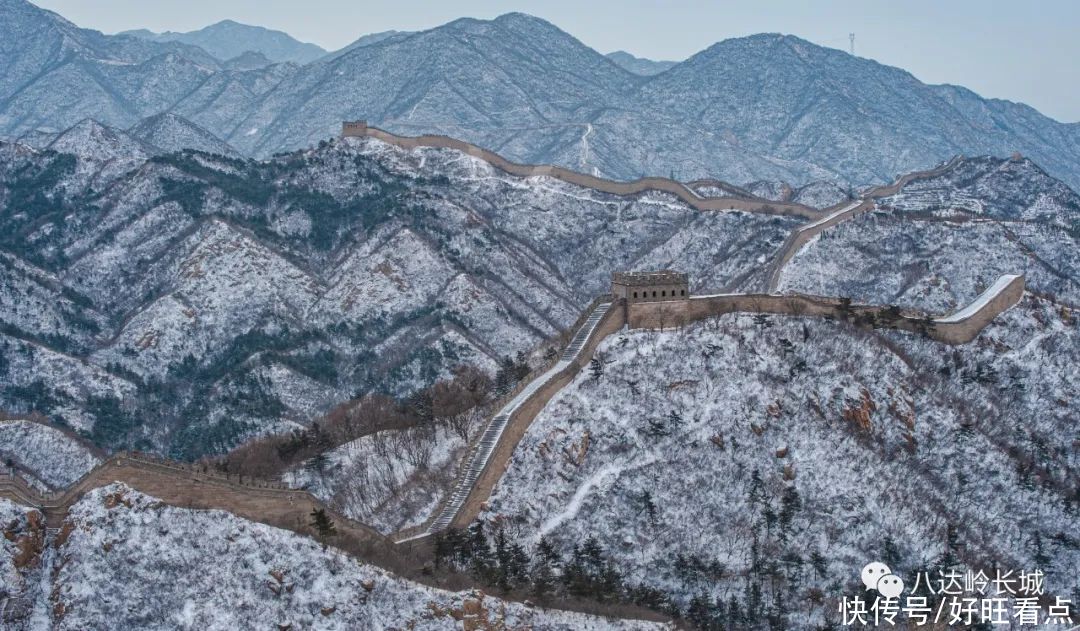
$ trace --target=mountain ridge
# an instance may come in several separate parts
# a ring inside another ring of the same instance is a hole
[[[606,56],[613,61],[632,73],[644,76],[651,76],[665,71],[680,62],[673,61],[659,61],[635,56],[627,51],[619,50],[606,54]]]
[[[168,31],[157,33],[144,29],[123,31],[117,34],[158,42],[178,41],[200,47],[224,62],[249,52],[260,53],[273,62],[293,62],[303,64],[315,61],[328,52],[314,44],[302,42],[282,31],[240,23],[230,19],[226,19],[196,30],[185,32]]]
[[[38,129],[57,131],[89,116],[121,129],[163,111],[176,112],[247,154],[264,156],[305,146],[336,134],[341,120],[366,119],[398,134],[439,133],[468,140],[521,162],[551,163],[625,180],[656,173],[686,180],[717,178],[733,182],[786,181],[795,186],[828,178],[843,186],[874,183],[957,154],[1030,155],[1056,176],[1080,187],[1080,124],[1056,122],[1025,105],[981,97],[964,88],[925,85],[907,72],[788,36],[763,34],[719,42],[651,78],[632,74],[548,22],[516,12],[487,21],[466,18],[417,33],[376,34],[376,41],[332,53],[306,65],[287,63],[259,67],[255,58],[228,66],[195,47],[94,34],[57,21],[22,0],[9,0],[3,5],[25,33],[37,28],[70,34],[78,64],[48,62],[65,46],[57,36],[23,44],[0,76],[0,131],[17,138]]]

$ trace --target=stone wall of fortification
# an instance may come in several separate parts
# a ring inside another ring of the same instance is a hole
[[[790,260],[813,238],[825,230],[875,208],[873,200],[867,199],[860,204],[848,210],[794,231],[787,238],[779,250],[780,254],[770,264],[767,276],[769,280],[769,290],[774,291],[778,285],[780,273]]]
[[[199,467],[180,463],[159,462],[118,455],[107,460],[70,488],[58,493],[41,494],[12,476],[0,475],[0,496],[43,510],[50,527],[59,527],[71,505],[92,489],[120,482],[171,505],[184,508],[224,510],[244,518],[315,537],[311,525],[311,511],[321,507],[332,519],[338,532],[329,542],[336,547],[389,568],[404,569],[400,552],[395,551],[391,540],[369,527],[338,513],[307,492],[257,481],[239,482],[236,476],[227,477],[212,473],[201,473]]]
[[[430,147],[454,149],[484,160],[501,170],[519,177],[545,176],[555,178],[580,186],[622,196],[633,195],[651,191],[660,191],[674,195],[695,209],[704,211],[739,210],[768,214],[792,215],[814,220],[828,213],[799,204],[736,197],[702,198],[681,183],[667,178],[648,177],[629,182],[613,181],[551,165],[525,165],[512,162],[497,154],[460,140],[440,135],[423,135],[415,137],[401,137],[377,128],[368,126],[364,135],[409,150],[421,147]]]
[[[998,315],[1015,305],[1022,299],[1025,289],[1025,280],[1023,276],[1016,276],[1005,289],[993,297],[980,309],[971,316],[958,322],[948,323],[936,323],[935,328],[936,334],[935,339],[950,344],[963,344],[972,340]]]
[[[505,472],[514,450],[535,418],[555,394],[572,381],[577,374],[590,362],[596,349],[602,340],[625,325],[624,310],[620,304],[613,304],[594,330],[575,361],[558,373],[514,412],[497,447],[483,472],[478,479],[465,503],[453,522],[452,527],[465,527],[477,517],[495,485]]]
[[[655,303],[638,303],[627,305],[627,321],[630,328],[660,329],[678,327],[713,316],[736,312],[757,313],[838,318],[843,316],[840,299],[805,295],[740,294],[693,297],[687,300]],[[931,338],[947,344],[963,344],[972,340],[999,314],[1019,302],[1024,292],[1024,279],[1020,275],[971,316],[956,322],[932,321],[932,326],[927,327],[927,314],[908,311],[901,313],[901,317],[889,322],[893,328],[914,332],[926,331]],[[851,319],[857,321],[871,314],[880,321],[888,308],[883,306],[851,305],[847,313]]]

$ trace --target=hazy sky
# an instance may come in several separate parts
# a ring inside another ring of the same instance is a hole
[[[1025,102],[1056,119],[1073,123],[1080,119],[1080,0],[909,0],[902,2],[879,0],[763,0],[696,2],[684,0],[442,0],[35,0],[39,5],[56,11],[79,25],[111,33],[132,28],[189,31],[226,18],[286,31],[297,38],[330,49],[340,48],[363,34],[387,30],[415,30],[429,28],[462,16],[490,18],[509,11],[523,11],[546,19],[603,53],[619,49],[655,59],[682,59],[722,39],[762,32],[789,33],[822,45],[848,49],[848,32],[856,33],[856,54],[908,70],[925,83],[958,83],[986,96]]]

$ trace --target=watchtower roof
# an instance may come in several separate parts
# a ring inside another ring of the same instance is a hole
[[[669,284],[688,284],[688,276],[686,273],[669,270],[658,270],[660,271],[638,272],[615,272],[612,276],[612,283],[629,286],[647,286]]]

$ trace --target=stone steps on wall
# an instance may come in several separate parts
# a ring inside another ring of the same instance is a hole
[[[495,450],[514,412],[529,399],[552,378],[576,359],[612,305],[609,301],[597,305],[575,333],[556,365],[530,383],[494,416],[475,446],[467,455],[459,476],[454,485],[451,493],[437,516],[425,530],[409,539],[414,539],[440,532],[448,528],[460,512]]]

